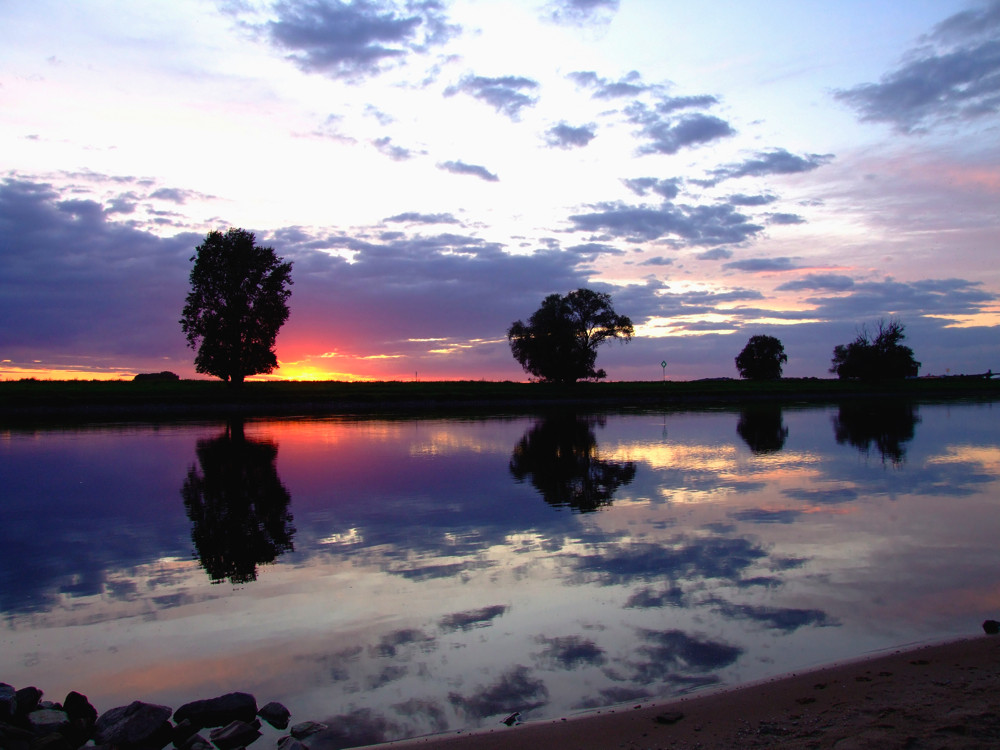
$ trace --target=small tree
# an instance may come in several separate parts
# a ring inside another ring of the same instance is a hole
[[[600,379],[606,377],[604,369],[595,369],[597,347],[611,337],[629,341],[634,334],[633,324],[627,316],[617,314],[612,307],[610,295],[586,289],[579,289],[566,295],[552,294],[544,299],[541,306],[529,319],[527,324],[519,320],[513,323],[506,333],[513,355],[526,372],[548,382],[571,383],[581,379]]]
[[[915,360],[912,349],[900,343],[905,337],[903,324],[897,320],[886,321],[882,319],[877,322],[877,328],[874,335],[869,332],[866,326],[862,327],[854,341],[846,345],[837,345],[834,350],[830,372],[837,374],[840,379],[876,380],[881,379],[900,379],[917,375],[921,363]]]
[[[735,363],[741,378],[753,380],[774,380],[782,378],[782,365],[787,362],[787,356],[780,340],[774,337],[765,335],[755,335],[750,338],[744,348],[735,359]]]
[[[287,300],[291,293],[291,263],[277,257],[273,248],[256,245],[254,233],[245,230],[230,228],[225,234],[215,231],[209,233],[202,244],[196,247],[190,278],[191,287],[180,322],[190,347],[196,350],[195,371],[219,377],[234,386],[241,384],[246,376],[273,371],[278,363],[273,349],[278,331],[289,316]]]

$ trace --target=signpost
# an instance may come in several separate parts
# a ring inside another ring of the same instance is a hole
[[[665,372],[667,364],[666,360],[661,361],[661,366],[663,369],[663,380],[665,383]]]

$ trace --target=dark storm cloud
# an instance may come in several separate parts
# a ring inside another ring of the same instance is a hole
[[[48,184],[10,178],[0,181],[0,316],[4,320],[3,345],[7,358],[39,358],[28,354],[41,347],[69,355],[105,356],[123,354],[149,358],[184,355],[184,340],[177,321],[183,301],[192,250],[201,238],[187,233],[164,239],[110,220],[108,209],[95,201],[82,199],[64,200],[60,192]]]
[[[550,146],[567,149],[587,146],[596,135],[596,125],[592,123],[586,125],[575,127],[563,121],[548,130],[545,135],[545,141]]]
[[[724,263],[722,268],[751,272],[787,271],[797,268],[794,259],[786,257],[778,257],[774,258],[754,258]]]
[[[778,291],[799,291],[804,290],[827,291],[847,291],[853,288],[855,284],[854,280],[847,276],[836,274],[808,274],[802,278],[794,281],[787,282],[777,287]]]
[[[993,0],[989,3],[956,14],[939,23],[924,40],[924,44],[910,52],[899,67],[883,76],[878,83],[867,83],[834,92],[834,96],[855,110],[862,121],[890,123],[898,132],[909,133],[924,131],[944,122],[969,121],[996,115],[1000,110],[1000,2]]]
[[[683,101],[700,99],[697,97],[683,99],[663,100],[653,109],[641,102],[633,102],[625,110],[629,122],[641,126],[637,134],[647,142],[639,146],[638,154],[674,154],[686,147],[704,144],[722,138],[734,135],[736,131],[725,121],[715,116],[702,113],[692,113],[676,117],[670,116],[674,109],[696,105],[678,104]],[[669,105],[670,101],[677,105],[672,109]]]
[[[548,18],[557,23],[573,25],[580,25],[590,23],[608,23],[619,10],[619,0],[554,0],[545,7]]]
[[[650,191],[669,201],[678,196],[682,182],[681,178],[660,179],[647,177],[645,178],[622,179],[623,184],[636,195],[646,196]]]
[[[517,120],[522,109],[537,103],[537,97],[525,92],[533,92],[540,87],[538,82],[528,78],[518,76],[486,77],[469,75],[462,78],[458,84],[445,88],[444,96],[453,96],[459,93],[464,93],[492,106],[499,112],[506,115],[513,120]]]
[[[416,212],[405,212],[384,219],[385,222],[402,223],[433,224],[460,224],[459,220],[450,213],[425,214]]]
[[[455,174],[476,176],[486,181],[493,182],[499,181],[499,177],[482,166],[469,164],[461,161],[448,161],[436,165],[441,169]]]
[[[496,682],[488,686],[481,686],[472,696],[464,696],[456,692],[449,693],[449,700],[452,705],[470,717],[480,719],[495,715],[517,711],[523,712],[545,705],[548,700],[548,690],[542,681],[532,678],[530,671],[526,666],[518,665],[500,676]]]
[[[753,238],[762,230],[762,226],[752,223],[750,217],[736,211],[727,204],[711,206],[693,206],[665,203],[658,208],[628,205],[621,202],[598,204],[594,212],[571,215],[569,219],[578,231],[604,232],[611,236],[633,240],[649,241],[667,237],[674,238],[683,246],[711,246],[725,244],[737,244]]]
[[[540,664],[564,670],[569,670],[587,666],[599,666],[605,663],[607,659],[604,649],[600,648],[592,641],[576,635],[547,638],[543,636],[536,637],[536,642],[546,647],[537,656]]]
[[[730,164],[710,171],[712,179],[703,181],[696,181],[700,184],[713,185],[724,180],[748,176],[758,177],[776,174],[791,174],[807,172],[818,168],[833,159],[833,154],[808,154],[804,156],[795,155],[784,149],[773,149],[769,151],[760,152],[742,162]]]
[[[266,29],[271,42],[289,53],[289,57],[304,71],[321,73],[337,78],[355,79],[374,74],[411,54],[445,42],[459,30],[448,23],[441,4],[432,0],[421,2],[408,2],[403,6],[387,0],[355,0],[349,3],[338,0],[286,0],[275,5],[276,19],[267,24]]]
[[[658,87],[643,82],[640,74],[636,71],[631,71],[617,81],[611,81],[598,75],[593,71],[578,71],[567,74],[567,77],[574,81],[580,87],[593,89],[592,97],[598,99],[610,99],[635,96]]]

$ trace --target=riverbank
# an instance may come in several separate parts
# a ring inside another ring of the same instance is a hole
[[[327,413],[450,413],[458,411],[521,411],[564,406],[580,408],[673,408],[727,406],[764,401],[784,404],[832,402],[862,398],[903,398],[935,401],[961,399],[1000,399],[1000,379],[979,377],[919,378],[875,384],[811,378],[756,382],[724,378],[692,381],[584,382],[571,385],[485,381],[392,382],[248,382],[235,390],[221,381],[191,380],[157,382],[127,381],[50,381],[34,380],[0,381],[0,418],[5,420],[58,418],[87,419],[175,418],[231,416],[282,416]]]
[[[894,748],[983,748],[1000,746],[1000,637],[982,636],[960,641],[878,654],[859,660],[733,689],[670,702],[636,704],[581,715],[478,732],[419,738],[382,746],[403,750],[501,750],[542,747],[551,750],[586,748],[708,750],[739,748],[785,750],[871,748],[879,750]]]

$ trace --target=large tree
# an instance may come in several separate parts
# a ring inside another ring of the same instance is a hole
[[[633,324],[627,316],[617,314],[612,306],[610,295],[586,289],[579,289],[565,295],[553,294],[545,298],[540,307],[525,323],[519,320],[513,323],[506,333],[513,355],[526,371],[543,381],[565,383],[571,383],[581,379],[600,379],[606,377],[604,369],[595,369],[597,346],[612,337],[628,342],[634,334]]]
[[[905,337],[903,324],[897,320],[884,320],[878,320],[874,333],[870,332],[866,326],[862,327],[854,341],[846,345],[837,345],[834,350],[830,372],[835,373],[842,379],[881,380],[890,379],[900,379],[917,375],[921,363],[915,360],[912,349],[900,343]]]
[[[180,323],[191,348],[196,349],[195,367],[197,372],[216,376],[234,385],[240,385],[246,376],[271,372],[277,365],[274,347],[278,331],[289,316],[287,301],[290,294],[292,264],[277,256],[273,248],[257,246],[254,233],[241,229],[230,228],[225,234],[215,231],[209,233],[202,244],[196,247],[190,278],[191,290],[188,295]]]
[[[780,340],[774,337],[765,335],[755,335],[750,338],[744,348],[735,359],[735,363],[741,377],[752,380],[776,380],[781,378],[783,364],[787,362],[787,356]]]

